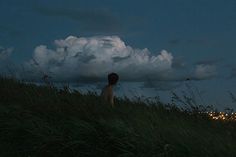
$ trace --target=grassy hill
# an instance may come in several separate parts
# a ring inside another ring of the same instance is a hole
[[[70,93],[65,90],[61,91],[55,88],[44,87],[31,84],[27,85],[13,79],[8,79],[0,78],[0,157],[82,157],[86,156],[99,157],[236,157],[236,122],[212,121],[207,116],[196,112],[192,113],[185,111],[179,109],[173,105],[165,105],[158,101],[154,103],[147,104],[140,101],[133,102],[127,99],[116,99],[114,108],[100,100],[99,96],[93,93],[82,95],[75,91]]]

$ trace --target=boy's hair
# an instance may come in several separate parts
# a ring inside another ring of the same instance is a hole
[[[119,79],[119,78],[118,74],[114,73],[110,73],[109,75],[108,73],[108,79],[109,85],[113,85],[116,84]]]

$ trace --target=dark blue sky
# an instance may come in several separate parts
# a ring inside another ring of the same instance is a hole
[[[188,72],[196,65],[206,65],[215,66],[217,70],[217,77],[209,78],[210,83],[206,83],[211,89],[221,84],[219,88],[224,92],[235,89],[236,66],[235,62],[236,54],[236,48],[235,44],[236,38],[236,0],[148,0],[144,1],[138,0],[120,0],[118,1],[112,0],[34,0],[30,1],[22,0],[0,0],[0,46],[5,48],[14,47],[11,57],[15,62],[20,63],[27,61],[32,57],[35,48],[40,45],[46,45],[52,49],[54,40],[59,39],[64,39],[71,35],[78,37],[109,36],[114,35],[120,37],[125,44],[135,48],[148,48],[153,55],[158,53],[164,49],[171,53],[175,57],[173,62],[177,68],[179,63],[183,63],[190,68],[183,69]]]
[[[0,41],[3,46],[11,46],[21,53],[18,57],[23,59],[30,56],[34,47],[41,44],[47,44],[58,38],[63,38],[69,35],[85,36],[102,35],[118,35],[128,44],[134,47],[143,48],[148,48],[153,51],[159,51],[162,49],[166,49],[179,56],[182,56],[194,61],[208,59],[217,59],[221,58],[228,59],[233,57],[236,49],[234,45],[236,38],[236,1],[232,0],[225,1],[221,0],[211,0],[207,1],[203,0],[174,0],[133,1],[121,0],[117,1],[105,0],[89,0],[83,1],[71,0],[67,1],[63,0],[52,0],[48,1],[44,0],[24,1],[10,0],[0,1],[0,15],[1,21],[0,28],[1,36]]]

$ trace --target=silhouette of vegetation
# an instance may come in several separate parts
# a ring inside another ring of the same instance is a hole
[[[229,94],[231,98],[233,103],[236,103],[236,96],[231,92],[229,92]]]
[[[202,111],[207,110],[197,106],[187,95],[182,101],[182,97],[176,95],[172,104],[164,104],[159,101],[148,101],[144,102],[140,100],[132,101],[127,98],[116,98],[114,109],[111,105],[104,103],[96,93],[90,92],[83,94],[66,86],[60,90],[50,85],[44,86],[37,86],[34,84],[26,84],[18,80],[6,78],[0,78],[0,157],[11,157],[15,156],[24,157],[85,157],[144,157],[187,157],[191,156],[200,157],[231,157],[236,156],[236,126],[234,121],[217,121],[210,119],[208,115]],[[179,101],[194,108],[180,108],[175,105],[175,101]]]

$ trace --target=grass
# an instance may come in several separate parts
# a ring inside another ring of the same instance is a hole
[[[214,121],[210,119],[206,115],[177,108],[174,104],[164,104],[158,101],[154,102],[131,101],[128,99],[116,99],[114,108],[107,104],[101,101],[99,96],[91,92],[83,95],[76,91],[70,93],[65,90],[58,91],[58,89],[45,86],[37,86],[33,84],[25,84],[17,80],[11,79],[0,78],[0,156],[5,157],[95,157],[195,157],[236,157],[236,122]]]

